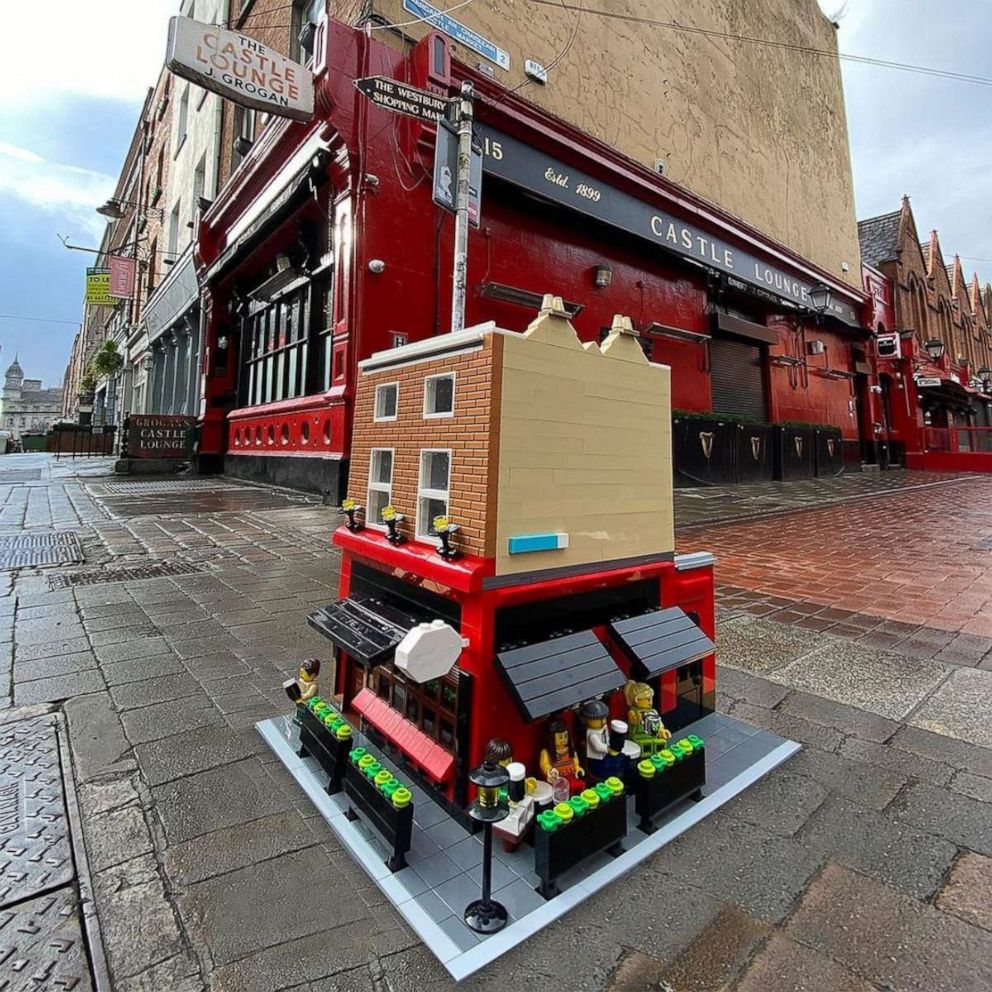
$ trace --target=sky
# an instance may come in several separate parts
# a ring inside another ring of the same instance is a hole
[[[164,55],[168,17],[178,9],[179,0],[48,0],[45,15],[58,26],[39,45],[37,22],[28,17],[6,19],[0,73],[0,316],[0,332],[0,372],[18,355],[26,375],[53,384],[61,379],[82,312],[83,272],[94,256],[62,248],[59,234],[77,246],[97,246],[105,223],[94,211],[111,194],[147,88],[154,83]],[[937,226],[946,258],[959,251],[967,272],[977,269],[983,281],[992,280],[992,226],[987,221],[990,164],[992,160],[992,116],[987,110],[992,88],[846,62],[842,65],[859,218],[897,209],[902,193],[910,194],[921,237]],[[817,0],[828,15],[838,17],[840,51],[990,76],[987,54],[992,48],[992,22],[986,4],[921,0]]]

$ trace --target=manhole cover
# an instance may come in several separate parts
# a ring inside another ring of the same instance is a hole
[[[18,469],[16,470],[6,470],[0,471],[0,485],[5,484],[22,482],[41,481],[41,469]]]
[[[0,909],[0,981],[2,990],[71,990],[75,992],[89,992],[93,988],[79,922],[77,896],[71,887],[58,892],[32,899],[9,909]]]
[[[129,581],[199,573],[203,569],[187,562],[157,562],[152,564],[113,569],[100,569],[49,576],[49,588],[53,590],[77,586]]]
[[[71,882],[74,876],[55,723],[33,721],[13,724],[0,729],[0,879],[0,909],[40,893]]]
[[[0,538],[0,570],[56,564],[73,564],[82,562],[84,558],[77,534],[71,532],[55,532],[43,534],[24,534]]]
[[[145,495],[161,493],[180,493],[197,490],[206,491],[240,489],[244,487],[209,479],[178,479],[176,480],[137,482],[118,482],[91,484],[86,487],[92,495]]]

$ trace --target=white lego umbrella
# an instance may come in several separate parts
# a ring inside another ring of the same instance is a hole
[[[469,644],[448,624],[439,618],[429,623],[422,623],[408,632],[395,650],[394,663],[399,670],[417,683],[422,683],[445,676],[458,660],[463,647]]]

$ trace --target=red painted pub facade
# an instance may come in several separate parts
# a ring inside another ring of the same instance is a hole
[[[880,417],[871,366],[874,301],[705,201],[450,59],[446,38],[432,32],[406,55],[332,19],[320,26],[315,44],[316,116],[309,124],[272,119],[200,222],[198,260],[207,318],[201,391],[200,467],[341,496],[348,465],[351,405],[358,361],[378,351],[445,332],[450,325],[453,218],[431,199],[435,127],[378,109],[355,89],[354,80],[382,74],[450,97],[466,79],[476,86],[476,135],[483,149],[481,225],[469,232],[467,325],[493,319],[500,327],[524,328],[548,291],[563,297],[582,340],[600,340],[616,312],[631,315],[649,358],[672,367],[672,405],[675,410],[747,415],[759,422],[801,421],[839,427],[847,462],[871,461]],[[833,301],[817,321],[810,319],[808,290],[815,285],[829,286]]]

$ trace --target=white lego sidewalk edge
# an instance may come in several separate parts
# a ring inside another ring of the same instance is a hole
[[[321,780],[296,754],[292,745],[278,729],[276,719],[256,723],[256,729],[289,772],[297,781],[356,861],[362,866],[413,929],[457,981],[461,981],[536,933],[605,886],[620,877],[760,779],[801,749],[797,742],[785,741],[718,789],[661,826],[629,850],[544,904],[472,948],[463,951],[417,903],[392,875],[381,858],[327,793]]]

